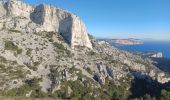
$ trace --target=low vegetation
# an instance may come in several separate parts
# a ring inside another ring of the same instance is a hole
[[[53,43],[54,47],[56,47],[57,49],[64,50],[65,50],[65,48],[63,44],[56,42]]]
[[[32,51],[31,47],[30,49],[29,47],[26,52],[26,55],[30,56]]]
[[[32,65],[28,63],[24,63],[28,68],[34,71],[37,71],[38,70],[37,66],[32,66]]]
[[[21,31],[12,29],[9,30],[10,32],[21,33]]]
[[[18,53],[16,54],[21,54],[22,53],[22,49],[20,48],[11,41],[5,41],[5,49],[7,50],[16,51]]]
[[[53,45],[56,49],[56,51],[58,51],[62,53],[66,53],[67,56],[70,57],[72,56],[71,52],[65,47],[64,46],[62,43],[54,42]]]
[[[34,79],[27,80],[24,82],[25,84],[18,88],[15,88],[11,90],[7,91],[1,91],[1,95],[4,96],[8,96],[6,97],[11,96],[24,96],[25,98],[25,95],[31,91],[32,91],[30,96],[36,98],[44,97],[47,95],[45,93],[41,91],[41,87],[39,85],[39,81],[42,79],[36,78],[32,78]]]
[[[170,100],[170,92],[164,89],[161,91],[161,100]]]
[[[88,73],[92,74],[93,73],[89,67],[87,67],[86,70]]]

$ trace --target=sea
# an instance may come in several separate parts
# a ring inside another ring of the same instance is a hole
[[[113,45],[116,47],[120,49],[125,50],[131,52],[139,52],[143,53],[148,52],[161,52],[163,53],[163,57],[166,58],[170,59],[170,41],[158,41],[150,40],[152,41],[147,40],[143,40],[144,44],[136,45]]]

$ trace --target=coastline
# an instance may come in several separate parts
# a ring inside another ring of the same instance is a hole
[[[131,52],[139,52],[143,53],[150,52],[162,52],[163,56],[164,57],[170,59],[170,52],[169,54],[170,46],[170,41],[166,42],[167,41],[144,41],[144,44],[138,45],[115,45],[111,44],[114,46],[120,49],[125,50]]]

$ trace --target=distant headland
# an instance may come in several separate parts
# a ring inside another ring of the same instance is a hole
[[[131,38],[125,39],[112,39],[102,38],[104,39],[100,38],[102,39],[96,39],[99,41],[105,41],[111,44],[120,45],[139,45],[144,43],[142,40],[138,39]]]

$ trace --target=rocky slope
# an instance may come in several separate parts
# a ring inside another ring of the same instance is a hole
[[[12,0],[4,3],[0,2],[0,16],[1,14],[0,23],[0,72],[0,94],[4,96],[13,96],[36,97],[64,98],[79,99],[114,99],[112,98],[126,99],[129,93],[130,83],[134,76],[136,77],[143,78],[146,76],[161,83],[165,83],[170,80],[169,76],[155,66],[154,65],[152,60],[148,58],[143,58],[139,55],[135,55],[125,51],[120,50],[111,46],[106,42],[97,42],[95,38],[87,34],[85,26],[79,17],[67,11],[48,5],[41,5],[34,7],[30,6],[19,1]],[[120,95],[124,94],[125,95],[116,97],[112,95],[117,92]],[[115,89],[121,91],[119,92],[112,91]]]

